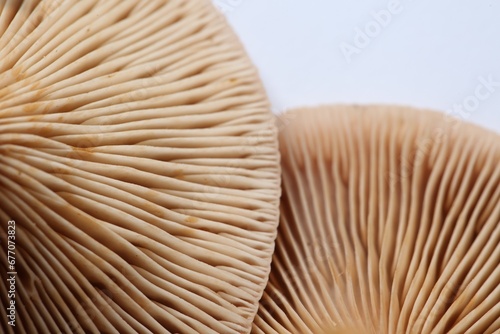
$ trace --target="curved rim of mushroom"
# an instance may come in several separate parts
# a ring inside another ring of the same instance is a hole
[[[277,132],[258,74],[223,17],[208,0],[154,0],[146,2],[110,0],[66,1],[7,1],[0,8],[0,203],[0,221],[16,220],[17,318],[16,328],[20,333],[51,332],[120,332],[249,333],[268,276],[278,221],[280,178]],[[3,308],[2,329],[9,334],[14,329],[5,324],[6,314]]]
[[[498,320],[500,299],[500,135],[441,113],[398,106],[378,105],[331,105],[319,107],[297,109],[285,114],[287,126],[279,132],[282,169],[282,194],[280,223],[269,283],[262,298],[252,333],[331,333],[349,328],[355,333],[496,333],[500,327]]]

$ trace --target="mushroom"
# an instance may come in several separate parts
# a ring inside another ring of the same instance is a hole
[[[280,182],[277,129],[257,73],[223,17],[209,1],[191,0],[106,1],[10,0],[0,3],[0,220],[3,227],[9,221],[15,221],[15,263],[6,268],[7,235],[1,232],[2,280],[0,287],[2,305],[15,301],[15,327],[9,325],[5,306],[0,312],[2,333],[62,333],[249,333],[268,277],[278,222]],[[6,296],[8,289],[4,273],[15,272],[15,299]]]
[[[269,283],[262,298],[252,333],[432,333],[499,333],[500,324],[500,135],[440,113],[397,106],[348,106],[338,105],[295,110],[286,114],[288,125],[281,130],[279,138],[282,163],[282,194],[280,223]]]

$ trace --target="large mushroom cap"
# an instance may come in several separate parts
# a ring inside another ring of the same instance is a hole
[[[6,307],[1,307],[0,333],[19,333],[244,333],[249,331],[268,277],[278,219],[279,167],[274,121],[257,75],[241,46],[220,14],[205,0],[151,0],[145,1],[99,0],[38,0],[12,1],[0,2],[0,220],[3,227],[10,220],[15,220],[16,327],[7,326]],[[6,269],[7,235],[1,232],[2,281],[0,288],[2,305],[7,305]]]
[[[254,324],[253,333],[434,333],[499,333],[500,324],[500,136],[442,114],[399,107],[379,106],[328,106],[289,112],[280,135],[280,148],[282,156],[283,186],[280,225],[270,279]]]

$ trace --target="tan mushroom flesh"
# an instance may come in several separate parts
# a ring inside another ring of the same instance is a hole
[[[1,307],[0,333],[61,333],[248,333],[268,277],[278,219],[279,173],[277,134],[267,101],[256,72],[226,22],[208,0],[151,0],[145,1],[99,0],[9,0],[0,2],[0,220],[3,230],[9,220],[15,221],[16,327],[9,326],[8,309]],[[10,303],[5,275],[7,252],[7,233],[1,232],[1,305]]]
[[[292,111],[284,116],[286,120],[280,135],[280,149],[282,157],[283,191],[279,231],[269,284],[266,288],[252,333],[339,333],[350,328],[350,333],[467,333],[484,334],[500,333],[500,135],[443,114],[392,106],[326,106]]]

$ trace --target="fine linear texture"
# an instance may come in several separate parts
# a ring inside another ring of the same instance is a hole
[[[394,106],[326,106],[292,111],[285,116],[287,125],[280,133],[283,178],[280,226],[269,284],[266,289],[253,328],[253,333],[451,333],[491,334],[500,332],[500,136],[443,114]]]
[[[250,331],[269,272],[278,220],[280,173],[275,124],[257,73],[225,20],[207,0],[151,0],[145,1],[99,0],[5,0],[0,2],[0,219],[3,230],[9,220],[16,221],[16,333],[246,333]],[[1,305],[8,305],[6,279],[7,233],[1,232],[2,280],[0,285]],[[13,333],[14,327],[7,325],[6,307],[1,308],[0,332]]]

